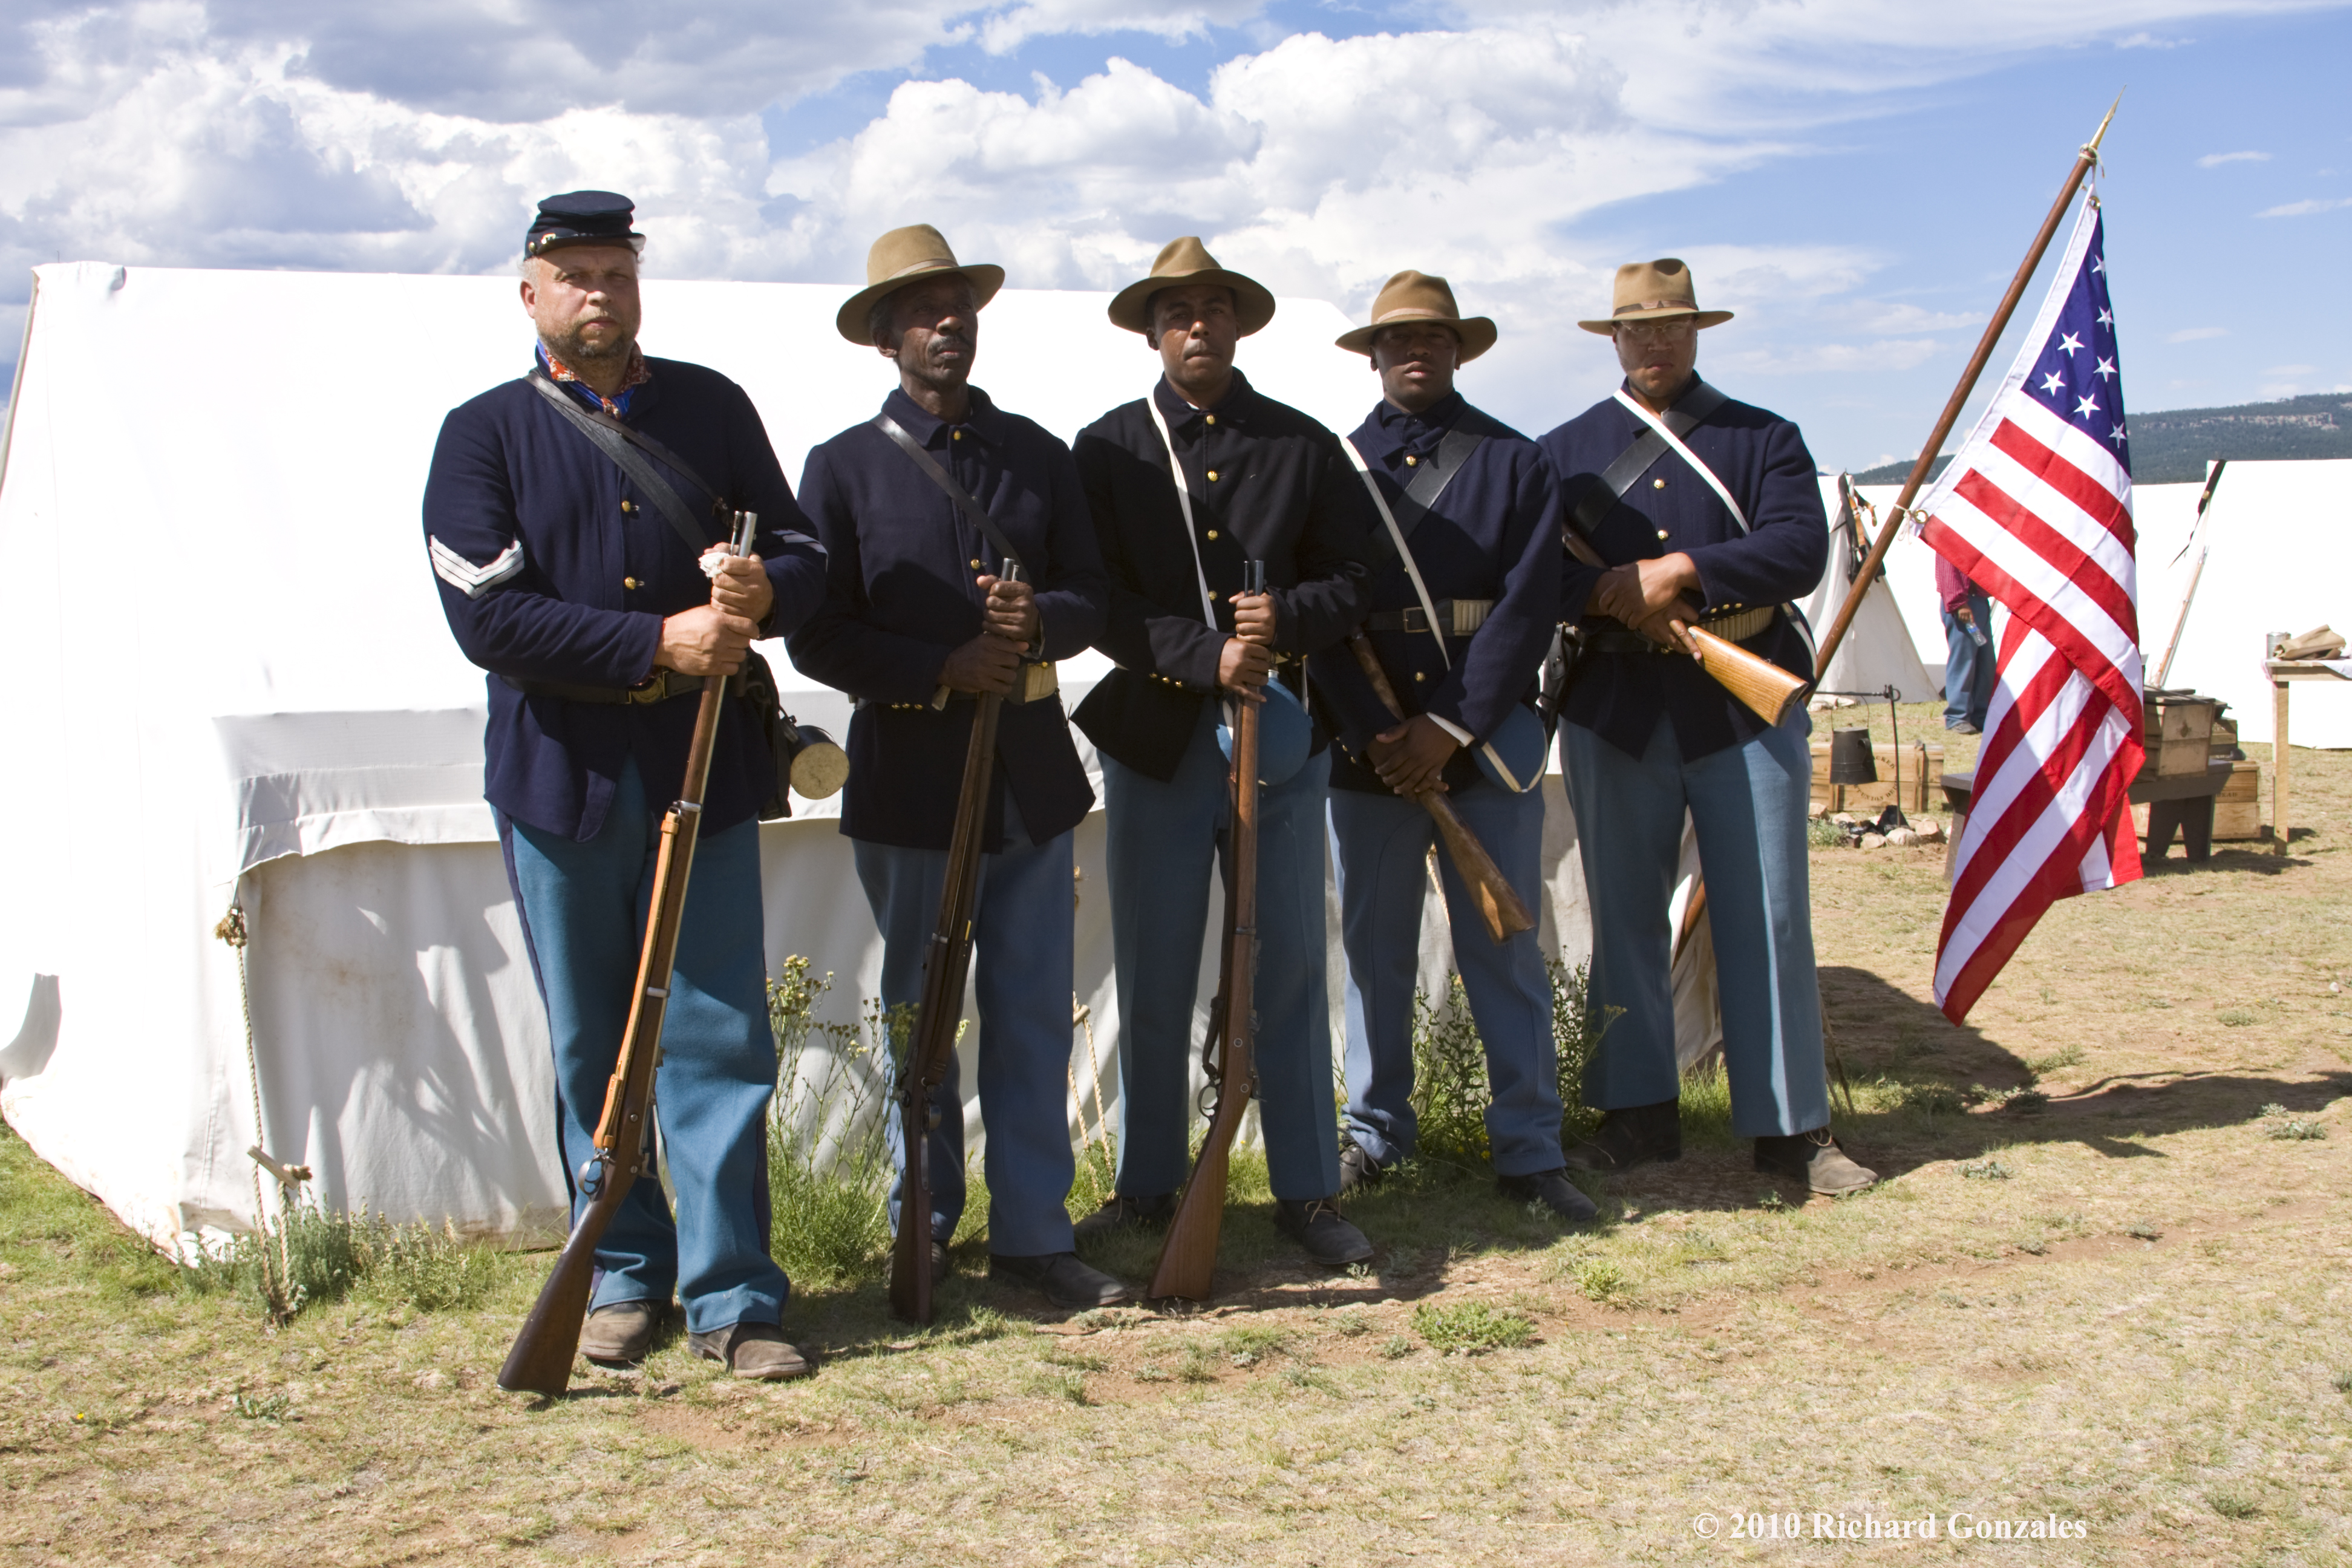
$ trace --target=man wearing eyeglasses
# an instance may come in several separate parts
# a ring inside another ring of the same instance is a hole
[[[1605,1114],[1595,1134],[1566,1153],[1570,1166],[1608,1173],[1679,1157],[1678,1076],[1669,973],[1675,934],[1667,916],[1686,815],[1696,829],[1708,899],[1735,1133],[1755,1140],[1755,1168],[1834,1194],[1874,1181],[1831,1136],[1817,976],[1810,924],[1805,816],[1811,784],[1810,720],[1801,711],[1769,727],[1716,683],[1696,661],[1688,628],[1696,625],[1810,679],[1811,638],[1792,602],[1812,589],[1826,565],[1828,539],[1814,464],[1794,423],[1726,397],[1696,375],[1697,333],[1731,317],[1698,309],[1688,267],[1668,258],[1619,268],[1612,317],[1579,324],[1612,340],[1626,378],[1617,393],[1542,438],[1570,512],[1559,615],[1580,628],[1581,658],[1560,707],[1561,762],[1575,815],[1594,931],[1590,1004],[1609,1021],[1584,1079],[1584,1101]]]

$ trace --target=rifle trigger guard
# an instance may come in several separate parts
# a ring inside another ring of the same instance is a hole
[[[602,1155],[595,1155],[583,1162],[577,1173],[577,1184],[582,1194],[592,1199],[597,1196],[603,1189],[605,1178],[605,1161]]]

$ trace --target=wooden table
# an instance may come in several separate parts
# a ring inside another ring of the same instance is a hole
[[[2203,774],[2162,775],[2148,771],[2134,781],[2127,795],[2129,804],[2150,805],[2146,851],[2150,858],[2162,858],[2177,831],[2183,839],[2188,860],[2200,864],[2210,859],[2215,799],[2230,780],[2236,763],[2229,760],[2210,761]],[[1973,769],[1941,773],[1939,783],[1953,813],[1966,815],[1973,791]]]
[[[2274,752],[2273,768],[2272,826],[2274,853],[2283,857],[2288,853],[2289,762],[2289,683],[2299,680],[2343,680],[2348,678],[2319,660],[2282,660],[2266,658],[2263,667],[2273,686]]]

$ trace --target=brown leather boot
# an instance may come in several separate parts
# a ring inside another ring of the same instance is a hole
[[[1645,1106],[1608,1110],[1595,1132],[1566,1152],[1563,1163],[1577,1170],[1605,1173],[1622,1173],[1647,1163],[1674,1162],[1681,1157],[1678,1100]]]
[[[1874,1184],[1877,1174],[1850,1159],[1825,1126],[1801,1134],[1759,1137],[1755,1142],[1754,1168],[1762,1173],[1805,1183],[1811,1191],[1834,1196],[1863,1190]]]
[[[579,1347],[581,1355],[600,1364],[631,1364],[645,1359],[662,1317],[662,1304],[642,1299],[606,1305],[589,1313],[583,1325]]]
[[[688,1333],[689,1351],[698,1357],[723,1362],[738,1378],[769,1381],[782,1381],[806,1376],[814,1370],[812,1363],[785,1340],[777,1325],[740,1321],[711,1331]]]

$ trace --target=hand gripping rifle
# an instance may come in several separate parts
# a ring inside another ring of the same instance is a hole
[[[1806,694],[1812,683],[1677,615],[1675,626],[1686,637],[1701,669],[1767,723],[1777,727],[1793,705]],[[1563,529],[1564,541],[1570,552],[1587,565],[1606,570],[1609,564],[1571,528]]]
[[[1228,1178],[1230,1152],[1256,1085],[1254,1054],[1256,882],[1260,795],[1258,767],[1261,702],[1236,697],[1227,705],[1231,734],[1231,816],[1225,882],[1225,915],[1219,984],[1204,1047],[1217,1093],[1206,1138],[1181,1193],[1147,1292],[1149,1298],[1206,1300],[1211,1294]],[[1246,562],[1244,594],[1265,593],[1265,563]]]
[[[1534,929],[1537,922],[1473,832],[1459,818],[1444,791],[1433,788],[1409,797],[1430,814],[1458,872],[1471,890],[1491,938],[1499,944],[1517,933]],[[1368,637],[1360,632],[1349,636],[1349,646],[1383,706],[1401,723],[1404,719],[1402,705]]]
[[[578,1173],[580,1190],[589,1198],[499,1372],[499,1387],[558,1396],[566,1391],[593,1287],[596,1246],[637,1179],[647,1173],[651,1164],[655,1078],[677,942],[722,700],[730,680],[711,676],[702,689],[680,794],[663,819],[635,992],[593,1142],[595,1152]],[[756,513],[737,511],[729,552],[748,554],[757,524]]]
[[[1003,695],[986,691],[978,697],[951,834],[938,918],[927,950],[919,1003],[898,1092],[902,1128],[903,1175],[888,1291],[890,1311],[901,1320],[926,1325],[932,1321],[932,1212],[928,1140],[936,1118],[930,1096],[944,1079],[960,1025],[971,947],[982,843],[995,773],[994,762]],[[1020,581],[1020,563],[1007,559],[1000,575],[1005,583]]]

